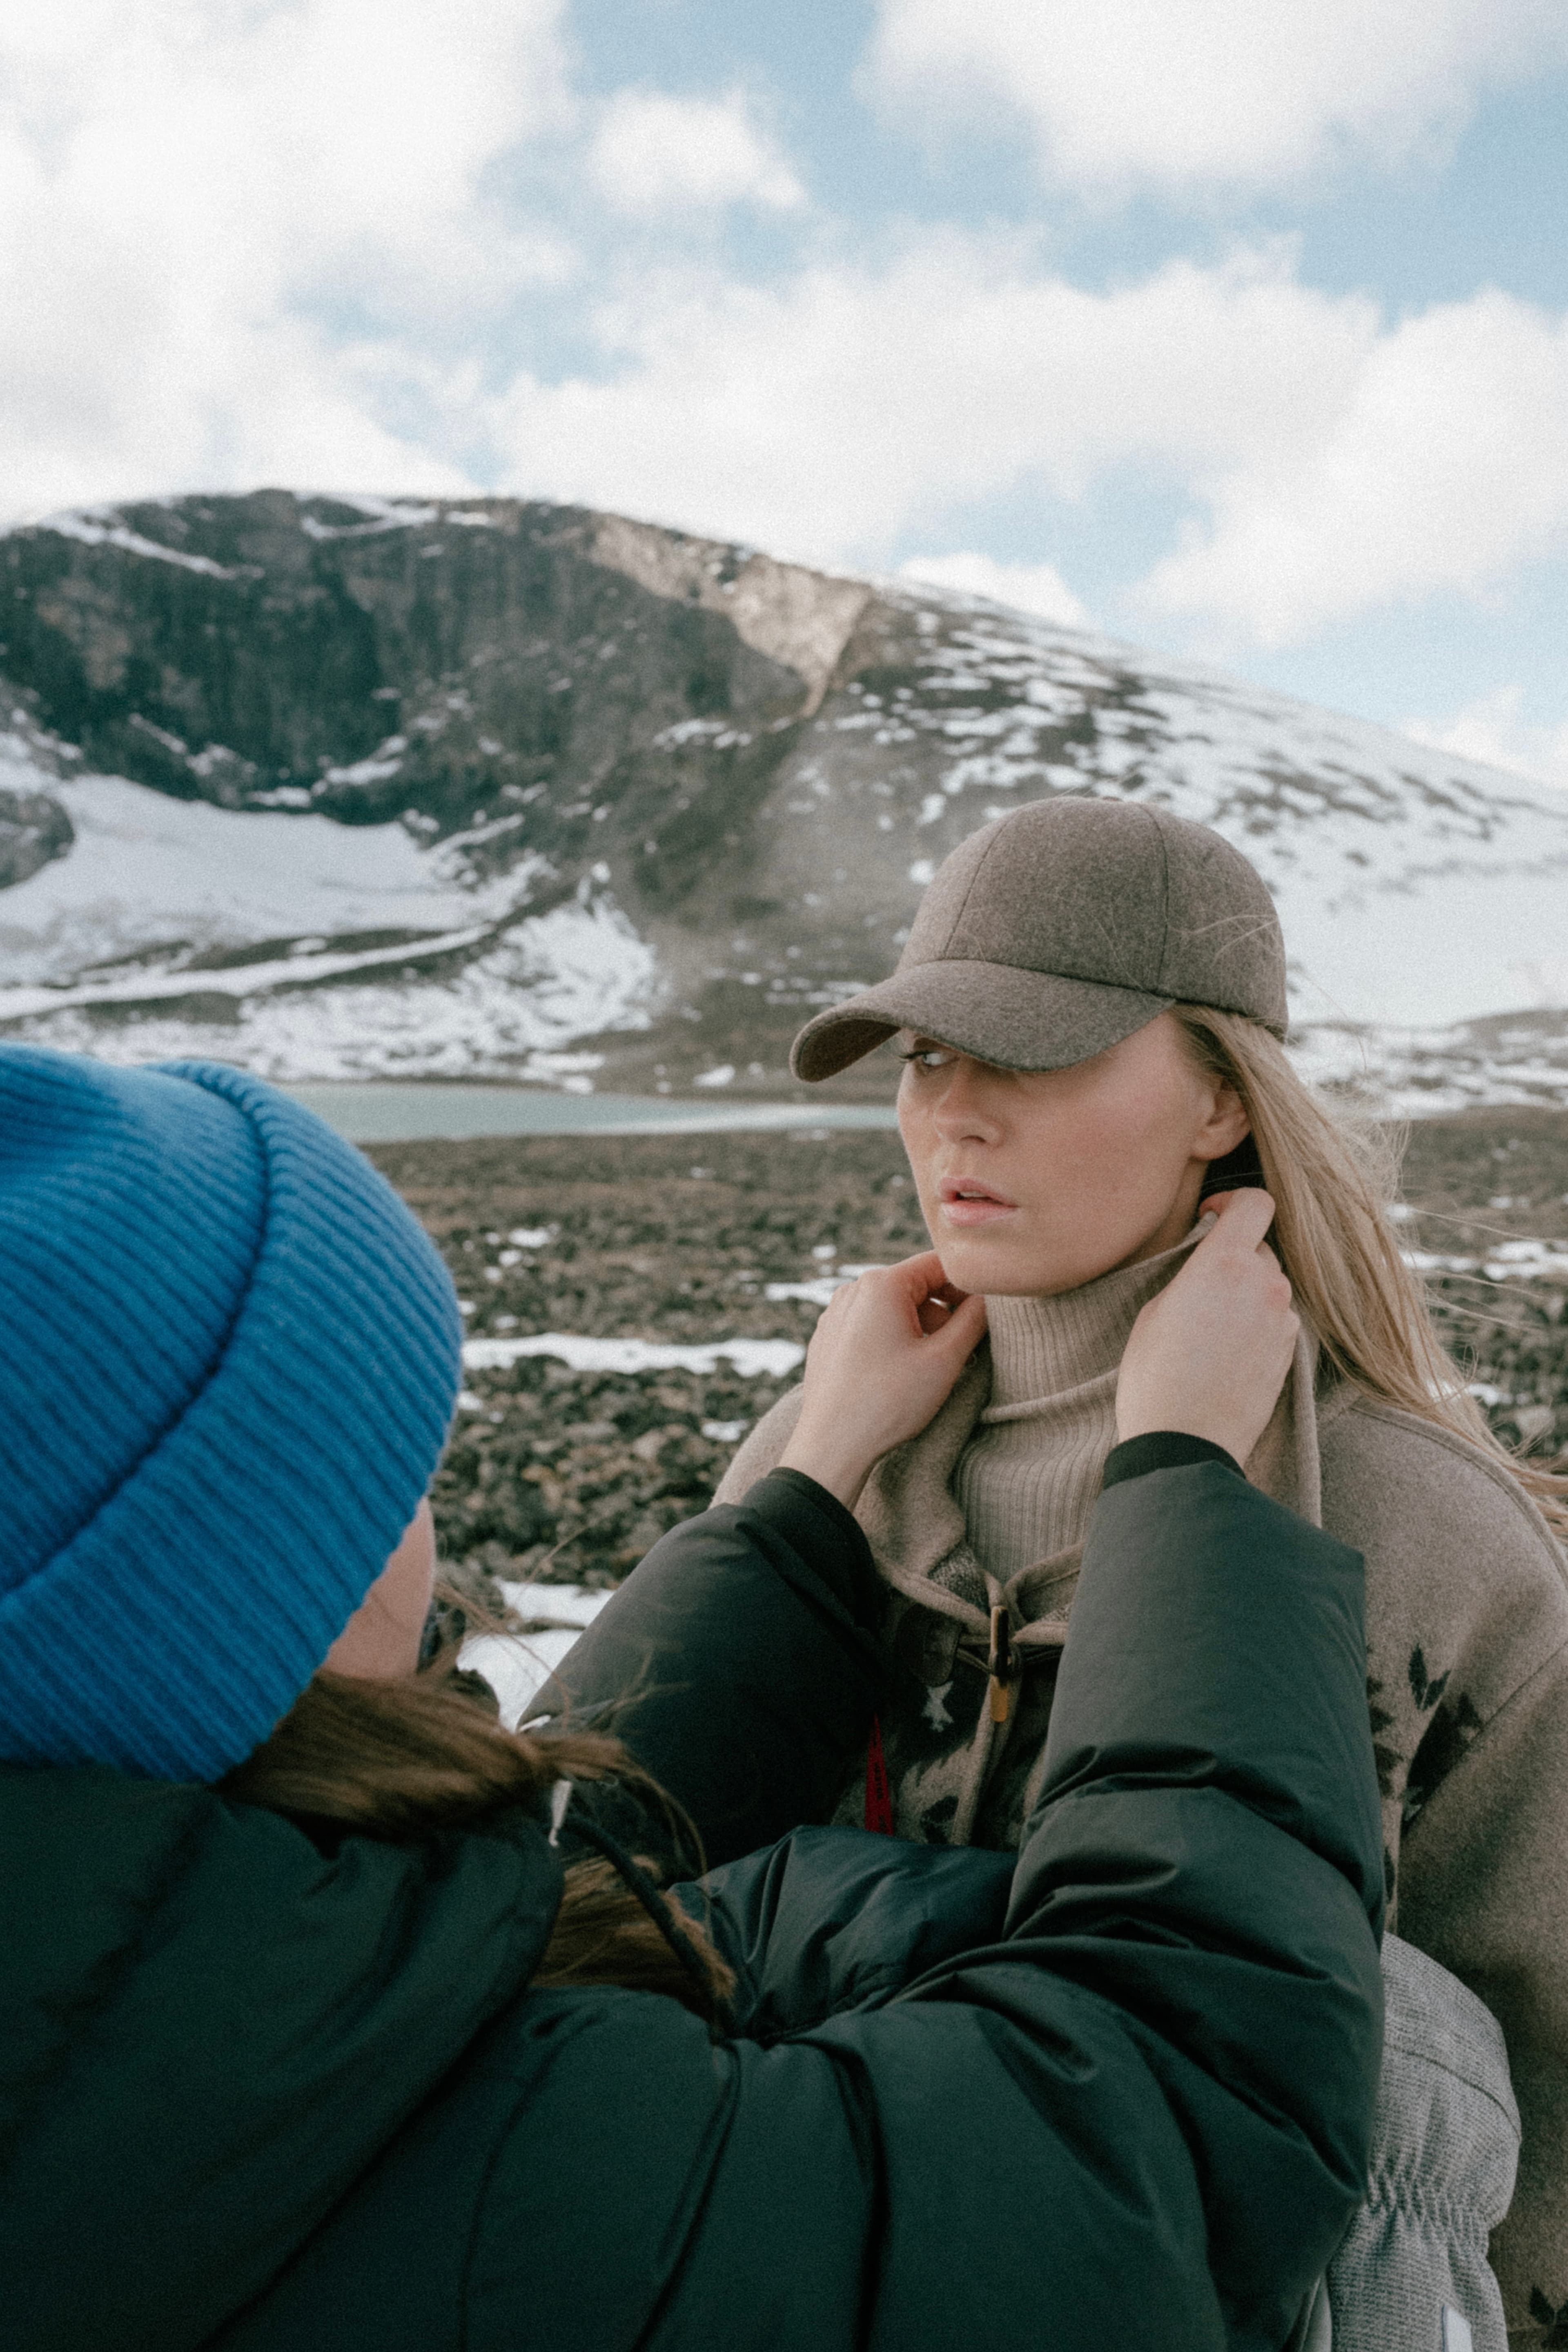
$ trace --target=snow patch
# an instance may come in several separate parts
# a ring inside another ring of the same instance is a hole
[[[323,781],[330,783],[367,784],[385,780],[398,773],[404,764],[401,756],[384,758],[369,757],[349,765],[330,767],[324,771]]]
[[[1418,1272],[1462,1274],[1479,1270],[1495,1283],[1513,1279],[1568,1279],[1568,1248],[1537,1239],[1521,1239],[1495,1245],[1484,1257],[1412,1252],[1403,1253],[1406,1264]]]
[[[0,1023],[78,1006],[136,1003],[205,995],[247,998],[280,984],[300,985],[379,965],[410,966],[431,955],[451,953],[475,944],[485,936],[488,926],[480,925],[465,930],[358,952],[303,953],[298,945],[286,958],[216,969],[185,968],[165,972],[144,972],[82,986],[0,989]]]
[[[794,1301],[826,1307],[837,1290],[867,1273],[882,1269],[877,1265],[847,1265],[804,1282],[779,1282],[766,1284],[763,1296],[770,1304]],[[822,1251],[814,1251],[813,1255],[821,1256]]]
[[[500,1582],[500,1591],[510,1611],[528,1626],[528,1632],[512,1635],[481,1634],[468,1639],[459,1653],[458,1666],[479,1675],[496,1693],[500,1718],[506,1728],[512,1729],[612,1594],[580,1587]]]
[[[552,1624],[582,1629],[592,1623],[610,1595],[605,1591],[576,1586],[500,1580],[500,1589],[509,1610],[525,1624],[535,1626]]]
[[[574,1371],[626,1374],[679,1369],[710,1376],[723,1361],[741,1378],[782,1378],[804,1360],[805,1348],[790,1340],[739,1338],[690,1345],[550,1333],[517,1339],[482,1339],[467,1340],[462,1351],[465,1369],[476,1370],[508,1369],[523,1358],[543,1355],[561,1359]]]
[[[0,894],[0,959],[10,984],[89,983],[88,972],[150,956],[165,970],[174,954],[374,931],[447,932],[501,917],[524,896],[537,865],[479,890],[466,885],[456,862],[421,846],[400,824],[345,827],[321,814],[222,809],[204,801],[184,801],[122,778],[95,774],[57,779],[40,772],[18,737],[0,738],[0,784],[17,791],[46,791],[67,810],[77,835],[69,853]]]
[[[141,557],[163,562],[206,576],[228,581],[241,575],[210,559],[180,551],[139,534],[118,521],[104,519],[113,511],[103,508],[53,513],[36,527],[92,545],[108,544]]]
[[[300,515],[300,528],[306,536],[320,541],[367,536],[393,530],[417,528],[441,520],[440,509],[436,505],[356,493],[321,494],[327,503],[359,510],[366,519],[363,523],[347,525],[326,524],[309,513]]]
[[[574,898],[536,918],[524,909],[546,861],[524,856],[503,875],[476,881],[457,842],[426,847],[402,824],[344,826],[320,814],[231,810],[174,798],[119,776],[55,777],[40,770],[28,744],[16,734],[0,736],[0,786],[48,793],[67,809],[77,835],[69,853],[0,895],[0,1018],[37,1039],[130,1063],[206,1052],[282,1081],[516,1071],[589,1090],[601,1056],[570,1052],[574,1039],[596,1031],[646,1025],[661,987],[658,959],[604,887],[584,884]],[[462,955],[463,969],[442,980],[421,975],[422,964]],[[106,1013],[163,1003],[171,1011],[104,1025]]]
[[[318,990],[279,990],[237,1000],[237,1015],[206,1029],[198,1016],[143,1019],[120,1030],[93,1024],[90,1007],[58,1012],[19,1024],[20,1034],[110,1061],[135,1063],[206,1052],[284,1084],[406,1076],[458,1077],[501,1073],[542,1078],[569,1091],[592,1092],[593,1079],[580,1071],[561,1075],[540,1065],[561,1057],[539,1053],[590,1032],[646,1026],[658,985],[658,960],[616,908],[568,906],[511,926],[448,981],[414,980],[398,986],[356,986],[351,981]],[[208,975],[192,974],[184,992],[192,996]],[[416,960],[401,950],[385,961],[407,964]]]
[[[1347,1094],[1375,1112],[1406,1118],[1443,1115],[1470,1108],[1568,1107],[1568,1010],[1523,1013],[1427,1029],[1325,1024],[1293,1032],[1288,1051],[1304,1080]]]

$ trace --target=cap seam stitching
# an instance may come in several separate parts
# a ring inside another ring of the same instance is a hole
[[[1008,820],[1005,817],[997,821],[996,833],[978,864],[950,928],[947,945],[951,948],[952,940],[965,915],[972,897],[991,857],[999,846]],[[942,955],[931,961],[966,961],[971,959],[953,959],[944,950]],[[989,961],[994,959],[973,959]]]

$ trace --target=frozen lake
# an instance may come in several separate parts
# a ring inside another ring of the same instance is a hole
[[[707,1133],[795,1129],[891,1128],[897,1123],[891,1106],[650,1097],[498,1085],[367,1080],[296,1086],[284,1090],[356,1144],[573,1133],[626,1134]]]

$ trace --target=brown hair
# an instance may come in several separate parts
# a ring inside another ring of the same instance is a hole
[[[1180,1003],[1172,1010],[1196,1064],[1234,1088],[1247,1115],[1268,1189],[1276,1202],[1275,1244],[1304,1317],[1334,1369],[1367,1394],[1463,1436],[1504,1465],[1559,1534],[1568,1534],[1568,1478],[1512,1454],[1497,1439],[1433,1326],[1425,1287],[1404,1260],[1388,1212],[1398,1188],[1398,1135],[1386,1128],[1335,1116],[1299,1077],[1274,1035],[1246,1015]]]
[[[559,1780],[618,1780],[679,1818],[616,1740],[582,1735],[508,1733],[484,1704],[453,1680],[450,1648],[431,1665],[406,1678],[371,1681],[321,1670],[264,1743],[220,1783],[225,1794],[291,1818],[305,1826],[413,1845],[443,1831],[479,1826],[513,1807],[538,1807]],[[612,1985],[668,1994],[711,2021],[733,1990],[733,1977],[701,1926],[648,1890],[697,1960],[696,1969],[682,1964],[668,1936],[610,1862],[596,1858],[570,1864],[551,1939],[531,1982],[538,1986]]]

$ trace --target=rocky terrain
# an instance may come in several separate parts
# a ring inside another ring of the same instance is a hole
[[[574,1370],[556,1352],[500,1358],[539,1334],[641,1339],[696,1352],[727,1340],[804,1344],[840,1269],[890,1260],[924,1245],[924,1233],[895,1133],[800,1133],[793,1137],[600,1138],[586,1154],[579,1139],[384,1146],[372,1154],[426,1223],[456,1275],[471,1335],[464,1407],[436,1490],[443,1553],[470,1591],[500,1611],[500,1580],[604,1586],[617,1581],[666,1528],[704,1507],[740,1437],[799,1374],[790,1366],[751,1374],[715,1352],[705,1369]],[[1430,1118],[1413,1127],[1405,1165],[1408,1244],[1427,1273],[1444,1334],[1506,1440],[1548,1457],[1568,1442],[1568,1112],[1528,1110]]]
[[[953,594],[830,577],[757,553],[584,509],[496,499],[453,503],[311,498],[274,490],[82,511],[0,535],[0,1029],[135,1060],[179,1051],[220,1055],[287,1080],[394,1074],[567,1079],[624,1092],[785,1089],[784,1052],[803,1013],[887,970],[933,865],[997,811],[1059,791],[1145,796],[1219,826],[1259,863],[1282,907],[1304,1051],[1321,1073],[1427,1106],[1568,1100],[1568,799],[1206,671]],[[876,1061],[837,1081],[841,1094],[881,1094],[889,1075]]]

